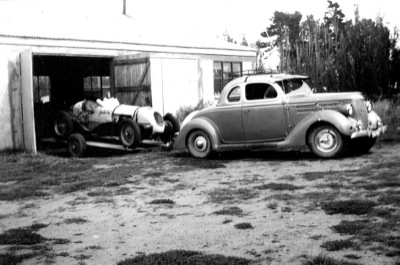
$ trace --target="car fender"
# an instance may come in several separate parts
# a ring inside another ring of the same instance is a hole
[[[290,132],[285,141],[289,146],[302,145],[306,145],[306,140],[307,134],[310,128],[314,125],[320,123],[328,123],[332,125],[337,129],[344,135],[349,136],[356,130],[353,128],[349,118],[338,112],[333,110],[323,110],[311,114],[307,116],[298,123]]]
[[[174,141],[173,148],[177,150],[182,150],[186,149],[186,145],[187,139],[191,132],[195,130],[202,130],[207,133],[210,138],[212,145],[212,150],[216,150],[217,146],[221,143],[221,140],[219,132],[216,126],[210,119],[203,117],[198,117],[200,118],[195,118],[191,120],[183,127]]]

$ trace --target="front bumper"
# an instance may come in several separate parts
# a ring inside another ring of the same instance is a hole
[[[373,138],[377,137],[381,134],[385,133],[387,126],[383,126],[383,125],[373,129],[371,128],[366,129],[368,130],[362,130],[355,132],[351,134],[351,139],[353,139],[363,137],[368,137]]]

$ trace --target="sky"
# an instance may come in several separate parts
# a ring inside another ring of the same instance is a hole
[[[176,35],[185,35],[189,38],[211,38],[216,37],[223,38],[223,33],[228,32],[239,44],[244,36],[249,43],[255,43],[260,37],[260,33],[268,27],[275,11],[291,13],[299,11],[305,20],[307,15],[313,15],[315,19],[322,19],[327,9],[328,4],[326,0],[274,0],[204,0],[200,1],[178,0],[126,0],[127,8],[127,14],[124,19],[136,27],[135,31],[128,32],[124,29],[113,28],[113,20],[120,20],[123,0],[0,0],[0,28],[5,26],[9,22],[10,26],[18,24],[23,25],[29,23],[42,23],[44,30],[57,30],[57,22],[63,17],[68,19],[68,25],[72,31],[77,27],[83,26],[88,20],[96,19],[100,30],[108,30],[118,32],[122,34],[147,34],[151,34],[156,38],[162,39],[172,38]],[[392,31],[396,25],[400,30],[400,1],[396,0],[363,1],[357,0],[336,0],[345,15],[345,19],[354,19],[355,4],[358,4],[361,18],[375,19],[378,14],[383,16],[385,25]]]

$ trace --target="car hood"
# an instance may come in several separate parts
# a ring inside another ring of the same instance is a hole
[[[363,99],[362,93],[358,92],[345,92],[343,93],[315,93],[306,95],[306,94],[291,95],[287,96],[288,103],[295,103],[293,104],[300,103],[298,104],[307,103],[314,103],[332,101],[347,101]]]

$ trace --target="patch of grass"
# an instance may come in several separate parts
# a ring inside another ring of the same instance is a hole
[[[233,222],[233,220],[229,219],[227,219],[222,222],[223,224],[227,224]]]
[[[164,172],[156,171],[149,171],[151,172],[147,172],[141,175],[146,178],[147,177],[148,177],[158,178],[164,175],[165,174]]]
[[[6,253],[4,254],[0,254],[0,264],[3,265],[15,265],[19,264],[24,260],[32,258],[36,256],[38,254],[32,253],[17,255],[13,253]]]
[[[107,197],[96,197],[93,202],[93,203],[98,204],[104,203],[115,204],[115,202],[113,198]]]
[[[250,224],[252,223],[244,222],[243,223],[239,223],[234,225],[234,226],[236,229],[245,230],[250,229],[254,229],[254,227]]]
[[[242,189],[218,188],[220,189],[215,189],[208,193],[208,195],[212,203],[219,203],[227,201],[232,201],[249,200],[258,197],[258,192],[253,189],[241,188]]]
[[[343,220],[339,225],[335,225],[331,227],[337,232],[341,234],[345,234],[352,235],[358,234],[365,229],[370,226],[370,224],[369,220],[359,220],[349,221]]]
[[[308,181],[313,181],[325,178],[325,175],[329,173],[327,172],[306,172],[302,174],[302,178]]]
[[[155,199],[157,200],[153,200],[149,203],[152,204],[169,204],[171,205],[176,203],[172,200],[168,199]]]
[[[47,239],[36,233],[30,229],[22,228],[18,228],[14,229],[6,230],[4,233],[0,234],[0,245],[33,245],[41,243],[47,240]]]
[[[120,188],[116,190],[114,194],[117,195],[129,195],[133,193],[134,192],[129,189],[131,188],[125,187],[120,187]]]
[[[298,196],[292,195],[293,194],[284,193],[280,193],[278,194],[274,194],[269,196],[265,198],[266,201],[273,200],[284,201],[286,202],[298,199]]]
[[[378,202],[385,205],[391,205],[400,206],[400,195],[396,194],[386,194],[384,195],[383,195],[378,198]]]
[[[256,186],[255,188],[262,190],[268,189],[280,191],[285,190],[290,190],[290,191],[299,189],[303,189],[305,187],[296,186],[292,184],[284,183],[267,183],[269,184],[264,184],[260,186]]]
[[[239,216],[243,216],[244,214],[242,209],[238,207],[234,206],[232,207],[224,208],[224,209],[217,211],[213,212],[213,214],[220,215],[226,215]]]
[[[81,197],[77,197],[73,200],[66,203],[72,206],[88,203],[88,198],[83,196],[79,196]]]
[[[306,260],[302,262],[302,265],[358,265],[357,263],[347,262],[348,261],[339,260],[329,257],[323,254],[320,254],[320,255],[313,257],[306,257]]]
[[[30,229],[33,231],[39,231],[40,229],[48,227],[48,224],[39,223],[35,223],[33,224],[29,227],[27,228]]]
[[[362,257],[355,254],[347,254],[345,255],[344,256],[344,257],[349,259],[356,260],[360,259]]]
[[[86,223],[89,221],[83,218],[77,217],[79,218],[73,218],[65,219],[64,222],[66,224],[81,224]]]
[[[335,214],[344,214],[361,215],[370,213],[376,205],[376,203],[372,201],[364,200],[344,200],[342,201],[334,201],[326,202],[321,205],[321,207],[326,213],[330,215]]]
[[[99,190],[92,191],[87,193],[87,196],[94,197],[108,197],[113,196],[113,194],[111,190],[103,189],[97,189]]]
[[[321,246],[321,248],[325,248],[328,251],[338,251],[344,249],[351,248],[354,246],[354,242],[352,240],[348,239],[346,240],[337,240],[324,242]]]
[[[173,160],[173,165],[177,167],[177,170],[182,172],[198,168],[201,169],[213,169],[226,168],[226,166],[220,161],[214,159],[212,160],[202,159],[198,159],[191,157],[185,157],[187,158],[182,158]]]
[[[247,265],[251,263],[251,260],[246,259],[237,257],[218,255],[207,255],[200,252],[195,251],[179,250],[172,250],[162,253],[155,253],[147,255],[139,255],[135,257],[126,259],[117,263],[117,265],[152,265],[156,264],[169,265],[184,265],[188,264],[199,265],[203,264],[212,265],[223,265],[221,264],[230,265]]]

